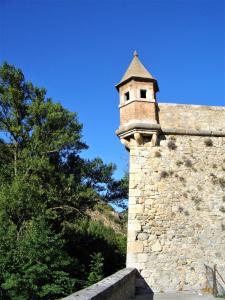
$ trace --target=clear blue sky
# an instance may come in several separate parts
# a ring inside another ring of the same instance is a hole
[[[117,164],[119,169],[116,175],[120,176],[126,167],[128,155],[114,133],[119,124],[118,97],[114,85],[118,83],[129,64],[134,50],[138,51],[140,59],[158,81],[160,90],[158,97],[158,102],[169,102],[214,105],[225,105],[225,0],[220,0],[0,0],[0,62],[5,60],[22,69],[27,79],[48,90],[48,95],[70,110],[78,113],[79,119],[84,125],[83,136],[90,148],[85,155],[91,158],[99,155],[106,162],[113,162]]]

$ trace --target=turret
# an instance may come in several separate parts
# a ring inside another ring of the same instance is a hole
[[[152,145],[156,145],[157,135],[160,127],[158,123],[158,116],[156,94],[159,90],[157,80],[150,74],[139,60],[137,52],[135,50],[133,59],[121,80],[116,86],[120,97],[120,102],[119,106],[120,110],[120,126],[116,133],[128,149],[129,147],[130,139],[134,138],[139,146],[143,144],[144,138],[147,137],[152,140]]]

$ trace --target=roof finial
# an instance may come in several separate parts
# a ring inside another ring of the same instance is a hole
[[[134,52],[134,56],[137,56],[138,58],[138,54],[136,50]]]

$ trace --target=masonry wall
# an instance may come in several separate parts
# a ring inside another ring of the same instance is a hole
[[[137,146],[135,140],[130,140],[130,178],[129,199],[127,267],[136,267],[145,281],[140,278],[137,282],[138,287],[144,287],[144,281],[155,291],[194,290],[212,288],[212,279],[209,270],[216,264],[221,274],[225,279],[225,136],[209,136],[160,133],[158,147],[152,147],[148,139],[142,146]],[[161,124],[162,128],[205,130],[213,130],[225,133],[225,108],[214,108],[185,106],[186,112],[181,110],[181,105],[176,106],[165,104],[160,106],[161,118]],[[211,118],[214,113],[215,119]]]
[[[191,131],[189,130],[202,131],[210,131],[218,133],[222,131],[225,135],[225,107],[219,106],[203,106],[197,105],[175,104],[159,103],[159,120],[162,130],[174,129],[175,130],[184,130]]]

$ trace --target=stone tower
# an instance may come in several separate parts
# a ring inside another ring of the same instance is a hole
[[[139,60],[137,52],[135,50],[133,59],[121,80],[116,86],[120,96],[120,126],[116,133],[120,138],[122,143],[129,149],[130,138],[134,138],[138,144],[142,144],[145,137],[152,139],[152,144],[156,143],[157,136],[157,130],[159,129],[157,113],[157,107],[156,94],[159,90],[157,81],[146,69]]]
[[[212,270],[216,264],[221,277],[225,278],[225,121],[225,107],[156,103],[156,94],[158,90],[157,82],[141,63],[135,51],[134,57],[127,71],[118,85],[116,86],[120,96],[120,125],[116,133],[130,153],[129,186],[127,260],[127,267],[135,267],[139,272],[140,276],[136,284],[139,290],[146,291],[150,288],[154,291],[201,290],[209,291],[215,288],[215,277]],[[222,292],[223,283],[218,274],[216,285]]]

